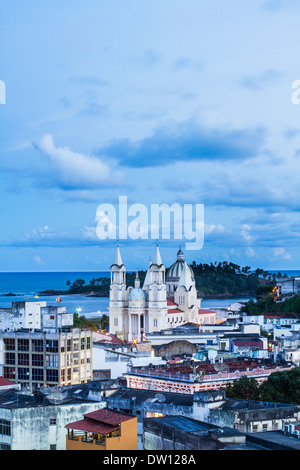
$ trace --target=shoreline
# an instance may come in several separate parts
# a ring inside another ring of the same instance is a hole
[[[95,298],[109,298],[109,293],[94,293],[89,291],[81,293],[71,293],[67,291],[49,289],[35,294],[40,297],[63,296],[72,296],[77,295],[82,297]],[[218,294],[198,295],[198,299],[226,299],[248,297],[255,297],[255,293],[240,293],[231,294],[228,293],[224,294]],[[33,293],[29,294],[13,293],[9,292],[11,293],[1,294],[0,293],[0,297],[16,297],[34,295]]]

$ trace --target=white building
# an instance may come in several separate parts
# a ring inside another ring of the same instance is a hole
[[[60,403],[47,398],[43,402],[31,394],[13,391],[0,393],[0,450],[66,450],[66,431],[65,426],[71,421],[76,421],[82,418],[82,415],[99,409],[105,407],[105,403],[101,403],[87,399],[83,400],[67,397],[63,398]]]
[[[284,296],[290,294],[299,294],[300,292],[300,276],[294,276],[288,279],[283,279],[279,281],[277,281],[277,287],[279,288],[279,292],[281,296]]]
[[[150,262],[142,288],[137,274],[134,287],[126,285],[126,268],[122,261],[120,251],[118,246],[114,263],[111,267],[110,304],[109,302],[110,332],[127,341],[137,340],[142,341],[147,333],[158,332],[165,328],[178,326],[187,322],[197,323],[200,305],[200,300],[197,299],[197,292],[192,268],[186,263],[183,253],[180,249],[177,254],[177,261],[167,270],[163,264],[158,245],[152,262]]]

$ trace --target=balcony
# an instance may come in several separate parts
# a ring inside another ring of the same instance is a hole
[[[121,435],[120,429],[119,429],[107,435],[88,432],[84,432],[82,435],[82,432],[74,430],[68,430],[67,441],[67,449],[72,450],[76,449],[85,450],[92,450],[92,447],[96,447],[100,450],[107,450],[107,445],[108,441],[110,441],[115,438],[119,438]],[[74,443],[73,445],[72,440]],[[97,447],[99,446],[102,448]]]

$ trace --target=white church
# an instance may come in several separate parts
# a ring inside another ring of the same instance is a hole
[[[158,245],[152,263],[151,259],[142,287],[137,273],[134,287],[126,285],[126,268],[122,261],[120,250],[118,245],[114,264],[110,267],[111,277],[109,307],[110,332],[125,341],[143,341],[147,333],[157,332],[163,329],[176,327],[189,322],[197,324],[200,309],[201,299],[197,299],[197,293],[193,270],[186,262],[183,252],[179,249],[176,261],[167,270],[163,263]]]

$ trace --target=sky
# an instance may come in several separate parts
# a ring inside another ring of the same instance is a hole
[[[107,203],[119,210],[119,196],[127,196],[128,206],[139,204],[149,209],[154,204],[204,205],[204,243],[201,249],[185,250],[186,240],[157,238],[165,266],[172,264],[181,245],[188,263],[228,261],[255,269],[284,270],[300,268],[300,184],[300,104],[292,98],[297,90],[292,86],[300,78],[299,55],[300,32],[299,27],[300,3],[296,0],[142,0],[56,0],[40,2],[29,0],[1,0],[0,81],[5,84],[5,103],[0,103],[0,271],[106,271],[114,261],[117,239],[100,239],[97,235],[97,207]],[[155,251],[156,239],[128,239],[119,241],[123,262],[129,270],[146,269]]]

